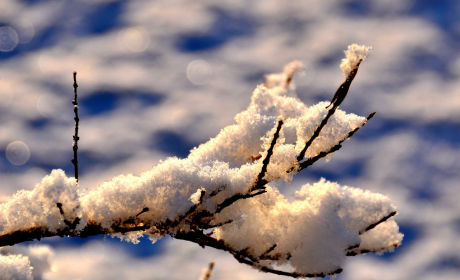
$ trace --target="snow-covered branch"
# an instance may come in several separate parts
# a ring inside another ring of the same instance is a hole
[[[0,205],[0,247],[51,236],[87,236],[101,234],[112,234],[136,243],[140,236],[147,235],[153,242],[166,235],[196,243],[203,247],[211,247],[229,252],[240,262],[265,272],[295,277],[323,277],[341,272],[346,257],[366,252],[380,252],[390,250],[400,244],[402,237],[392,217],[396,214],[396,208],[386,196],[340,185],[323,179],[313,185],[307,184],[297,191],[295,201],[289,202],[270,182],[283,180],[289,183],[296,174],[322,158],[329,159],[334,152],[375,114],[366,118],[346,113],[338,109],[345,96],[362,60],[368,55],[369,47],[352,45],[346,53],[348,63],[342,63],[347,79],[337,92],[331,108],[327,110],[328,101],[309,107],[294,96],[292,77],[296,69],[300,67],[299,62],[290,63],[282,73],[269,75],[263,84],[255,89],[249,107],[235,117],[236,123],[223,129],[216,137],[193,149],[187,159],[169,158],[139,176],[121,175],[91,190],[80,190],[75,178],[67,178],[62,170],[54,170],[30,191],[20,191],[8,202]],[[290,264],[292,271],[281,271],[276,267]]]

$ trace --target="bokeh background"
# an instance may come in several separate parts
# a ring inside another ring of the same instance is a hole
[[[0,201],[6,201],[19,189],[30,189],[53,169],[60,168],[73,177],[72,140],[74,126],[72,106],[72,72],[77,70],[81,125],[80,129],[79,156],[81,189],[93,188],[119,174],[139,174],[169,156],[186,157],[190,149],[214,136],[224,127],[234,123],[233,117],[248,106],[253,89],[262,82],[266,74],[280,72],[285,64],[295,59],[305,63],[305,76],[295,76],[298,96],[307,104],[330,99],[344,78],[339,66],[348,45],[355,43],[373,46],[374,51],[363,64],[341,109],[364,116],[373,111],[378,114],[327,162],[321,162],[297,176],[291,185],[278,187],[289,197],[304,184],[314,182],[322,178],[388,195],[398,207],[399,214],[396,219],[405,236],[402,245],[393,252],[378,256],[372,254],[349,258],[337,279],[371,280],[384,279],[460,279],[460,261],[460,3],[456,0],[324,0],[320,1],[232,0],[131,0],[1,0],[0,5]],[[51,269],[42,279],[197,279],[212,259],[216,264],[211,279],[287,279],[262,273],[240,264],[228,254],[167,237],[153,244],[146,239],[135,245],[107,237],[79,238],[51,238],[30,244],[47,244],[53,253],[50,259]]]

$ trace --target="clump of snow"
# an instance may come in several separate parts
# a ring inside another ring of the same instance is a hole
[[[33,280],[32,273],[32,268],[30,265],[29,259],[25,256],[19,255],[10,255],[6,256],[0,255],[0,274],[2,280]]]
[[[349,77],[348,76],[352,70],[356,68],[357,64],[361,61],[366,59],[371,51],[372,51],[372,47],[363,45],[351,44],[353,45],[348,46],[348,50],[344,51],[346,58],[342,59],[342,61],[340,67],[342,70],[345,77]]]
[[[237,167],[250,161],[264,152],[267,147],[267,142],[263,139],[271,139],[279,116],[284,120],[283,135],[278,141],[291,146],[281,148],[287,150],[287,155],[300,152],[317,127],[328,112],[325,108],[328,103],[322,102],[310,107],[306,106],[301,100],[294,96],[287,96],[279,93],[288,93],[285,89],[280,87],[269,89],[264,86],[258,86],[252,96],[249,107],[235,117],[236,124],[225,128],[214,138],[192,150],[188,158],[199,163],[215,160],[227,162]],[[323,129],[319,138],[315,140],[307,152],[307,156],[313,156],[330,148],[347,135],[349,131],[365,123],[365,118],[352,114],[347,114],[341,110],[337,110],[335,114],[329,119],[328,123]],[[296,145],[294,150],[292,144]]]
[[[388,251],[390,252],[394,250],[394,247],[399,246],[401,243],[404,235],[399,232],[399,228],[396,222],[391,218],[385,222],[380,224],[373,229],[368,231],[361,235],[362,241],[359,247],[353,251],[360,252],[376,252],[380,254]]]
[[[332,272],[342,267],[346,257],[346,250],[361,243],[360,231],[364,224],[368,225],[379,221],[384,217],[395,210],[395,207],[387,197],[353,188],[345,187],[322,179],[313,185],[306,184],[296,193],[297,201],[289,202],[275,188],[267,188],[268,193],[250,200],[240,201],[230,208],[223,211],[219,216],[222,221],[231,219],[235,221],[217,229],[217,237],[229,244],[237,251],[249,248],[250,254],[255,257],[261,256],[265,251],[275,244],[277,245],[270,255],[278,255],[283,256],[276,264],[290,264],[296,272],[303,273],[317,274],[323,272]]]
[[[195,193],[190,196],[190,200],[195,204],[199,204],[201,201],[202,194],[204,194],[205,190],[204,188],[199,188],[201,189],[198,189]]]
[[[41,182],[31,191],[22,190],[17,192],[9,202],[0,205],[0,234],[8,233],[37,226],[46,226],[50,231],[54,231],[65,226],[62,216],[56,203],[61,203],[66,219],[72,220],[80,215],[78,187],[74,178],[67,178],[63,170],[53,170],[51,174],[43,178]]]

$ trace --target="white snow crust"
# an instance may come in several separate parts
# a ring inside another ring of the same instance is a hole
[[[179,230],[190,230],[188,220],[180,218],[193,207],[200,211],[215,213],[217,205],[236,194],[246,193],[254,183],[262,167],[262,161],[272,140],[277,121],[282,119],[284,124],[270,161],[265,179],[290,181],[295,172],[285,172],[294,166],[296,156],[327,113],[325,101],[313,106],[307,106],[298,99],[293,91],[280,81],[301,66],[298,62],[292,62],[281,74],[268,75],[264,85],[258,86],[253,93],[249,107],[235,117],[236,124],[226,127],[214,138],[192,150],[186,159],[170,158],[138,176],[130,174],[116,177],[91,190],[80,190],[73,178],[67,178],[63,170],[54,170],[30,191],[20,191],[8,202],[0,205],[0,235],[36,227],[47,227],[51,232],[67,227],[62,219],[72,220],[79,216],[81,220],[76,230],[83,229],[88,222],[99,224],[104,228],[110,228],[134,217],[145,208],[150,209],[137,217],[144,223],[154,224],[179,221],[167,231],[173,236]],[[369,225],[376,223],[396,210],[389,198],[383,195],[348,187],[322,179],[317,183],[304,185],[296,194],[297,201],[289,202],[275,187],[267,186],[266,193],[252,198],[238,201],[215,216],[214,224],[234,220],[215,229],[215,236],[235,250],[242,250],[257,259],[275,257],[278,261],[260,260],[261,265],[269,266],[290,264],[296,273],[330,273],[343,267],[347,252],[354,248],[363,251],[384,251],[401,242],[402,237],[394,220],[389,220],[369,231],[361,234]],[[346,136],[350,130],[364,124],[365,118],[337,110],[307,152],[306,157],[311,157],[329,149]],[[351,45],[346,52],[341,68],[346,72],[355,67],[358,59],[365,59],[371,47]],[[20,257],[0,257],[0,266],[8,262],[25,264],[27,259]],[[138,237],[146,233],[132,232],[126,235],[116,234],[122,238],[136,243]],[[162,236],[157,232],[150,232],[150,236],[153,242]],[[61,203],[65,215],[60,214],[57,203]],[[275,244],[276,248],[267,255],[263,254]],[[206,192],[201,203],[201,191]]]

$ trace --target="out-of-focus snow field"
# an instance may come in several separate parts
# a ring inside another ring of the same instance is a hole
[[[279,187],[289,198],[303,184],[317,181],[322,178],[388,195],[398,207],[399,214],[396,218],[405,236],[403,243],[394,253],[381,256],[368,255],[349,258],[339,279],[367,280],[390,279],[458,279],[460,271],[460,6],[456,0],[429,1],[405,0],[242,1],[234,0],[211,1],[159,0],[127,1],[1,0],[0,9],[0,201],[7,201],[18,189],[30,189],[54,168],[63,168],[70,177],[73,173],[71,144],[74,127],[72,104],[72,71],[78,71],[80,114],[79,164],[81,188],[91,188],[122,173],[140,174],[168,156],[186,157],[190,149],[214,136],[225,126],[232,124],[235,114],[245,109],[256,85],[261,83],[265,74],[280,72],[285,64],[297,58],[306,64],[305,77],[296,76],[297,94],[307,105],[330,99],[344,78],[339,67],[345,49],[352,43],[371,45],[374,50],[362,66],[341,109],[364,116],[375,110],[378,114],[333,156],[330,162],[320,162],[296,176],[292,185]],[[42,279],[196,279],[212,259],[216,262],[211,279],[280,279],[284,277],[261,273],[237,262],[228,254],[166,237],[154,244],[145,239],[138,245],[122,243],[117,239],[95,237],[87,239],[52,238],[33,243],[51,245],[51,269]]]

